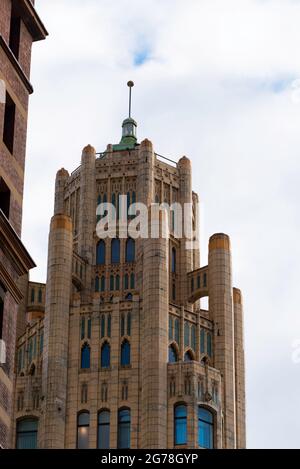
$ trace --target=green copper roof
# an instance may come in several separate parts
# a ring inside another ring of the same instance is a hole
[[[137,124],[135,120],[131,118],[127,118],[123,121],[122,128],[122,136],[121,140],[119,144],[113,145],[113,151],[119,151],[133,149],[135,148],[137,144],[137,140],[136,133]]]

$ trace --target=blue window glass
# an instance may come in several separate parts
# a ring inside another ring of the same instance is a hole
[[[98,439],[97,448],[100,449],[109,449],[110,445],[110,412],[106,410],[104,410],[99,413],[98,418]]]
[[[105,278],[103,275],[101,278],[101,292],[104,292],[105,290]]]
[[[131,293],[128,293],[125,298],[126,301],[132,301],[133,297]]]
[[[199,447],[208,449],[212,449],[214,445],[213,444],[213,414],[205,408],[199,407],[198,412],[198,443]]]
[[[129,342],[125,340],[122,344],[121,347],[121,366],[125,366],[130,365],[130,359],[131,361],[130,352],[130,346]]]
[[[128,274],[125,274],[124,281],[124,289],[127,290],[128,290],[129,286],[129,278]]]
[[[114,277],[112,274],[110,277],[110,291],[113,291],[114,289]]]
[[[169,317],[169,340],[172,340],[173,338],[173,319],[170,315]]]
[[[115,264],[120,262],[120,240],[116,238],[117,239],[113,239],[111,243],[111,263]]]
[[[177,405],[174,410],[174,445],[182,445],[187,444],[187,410],[186,405]]]
[[[84,369],[89,369],[90,367],[90,348],[88,344],[84,344],[84,345],[81,350],[81,368]]]
[[[17,423],[16,446],[17,449],[36,449],[37,447],[38,419],[31,418],[27,418],[19,421]]]
[[[116,288],[115,288],[118,292],[120,289],[120,277],[118,274],[116,277]]]
[[[207,333],[207,353],[210,358],[212,357],[212,337],[211,333]]]
[[[107,336],[110,337],[111,337],[111,316],[109,313],[107,320]]]
[[[78,415],[77,430],[77,448],[80,449],[88,449],[89,447],[89,423],[90,419],[89,412],[82,412]]]
[[[171,270],[172,268],[172,273],[176,273],[176,249],[174,248],[172,248],[172,263]]]
[[[205,353],[205,333],[204,329],[201,329],[200,334],[200,350],[201,354]]]
[[[190,329],[189,324],[190,323],[186,322],[184,324],[184,343],[185,347],[189,346],[190,344]]]
[[[169,363],[174,363],[178,361],[178,358],[177,353],[174,347],[174,346],[170,345],[172,346],[169,346]]]
[[[99,292],[100,285],[99,282],[99,278],[100,277],[96,276],[95,281],[95,292]]]
[[[110,366],[110,345],[106,342],[102,345],[101,352],[101,367],[104,368],[109,368]]]
[[[189,362],[193,360],[193,358],[190,352],[191,351],[187,351],[184,356],[184,362]]]
[[[128,238],[126,242],[126,253],[125,258],[126,262],[130,263],[135,261],[135,242],[132,238]]]
[[[135,277],[134,273],[131,273],[130,278],[130,288],[133,289],[135,288]]]
[[[118,448],[121,449],[129,449],[130,447],[130,433],[131,419],[130,410],[128,409],[123,409],[118,411]]]
[[[175,321],[175,340],[179,346],[180,343],[180,328],[179,319],[176,318]]]
[[[105,263],[105,255],[106,249],[104,240],[100,240],[97,245],[96,252],[96,264],[99,265],[104,265]]]
[[[127,335],[130,336],[131,334],[131,315],[130,311],[127,315]]]
[[[105,337],[105,316],[104,313],[101,317],[100,333],[101,337],[101,338]]]

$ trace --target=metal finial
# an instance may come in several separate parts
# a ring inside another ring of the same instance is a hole
[[[134,82],[132,81],[128,81],[127,85],[129,88],[129,118],[131,118],[131,109],[132,99],[131,101],[132,93],[132,87],[134,86]]]

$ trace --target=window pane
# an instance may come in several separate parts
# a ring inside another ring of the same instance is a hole
[[[109,411],[103,411],[99,414],[98,421],[98,443],[97,447],[100,449],[108,449],[110,444],[110,415]]]
[[[105,264],[105,243],[102,239],[97,245],[96,258],[96,263],[97,265],[101,265]]]
[[[173,346],[170,346],[169,349],[169,363],[173,363],[177,362],[177,354]]]
[[[110,347],[108,343],[107,343],[102,346],[101,355],[101,367],[104,368],[108,368],[110,365]]]
[[[130,363],[130,344],[126,341],[122,343],[121,348],[121,365],[124,366],[129,365]]]
[[[78,449],[88,449],[89,445],[89,427],[87,426],[81,426],[83,427],[78,427]]]
[[[200,447],[209,449],[213,448],[213,417],[212,413],[205,409],[200,407],[199,410],[198,434],[198,443]]]
[[[119,263],[120,261],[120,240],[118,239],[113,239],[111,243],[111,262],[114,263]]]
[[[90,368],[90,348],[87,344],[85,345],[84,345],[81,351],[81,367],[82,369],[86,369]]]
[[[17,425],[17,440],[16,445],[17,449],[37,449],[37,439],[38,419],[25,419],[18,422]]]
[[[119,411],[118,426],[118,448],[125,449],[129,449],[130,447],[130,412],[127,408],[123,410]]]
[[[187,413],[186,406],[184,405],[180,405],[175,408],[174,430],[174,434],[175,444],[176,445],[186,444],[187,440]]]
[[[134,262],[135,258],[135,242],[133,239],[129,238],[126,242],[126,262]]]

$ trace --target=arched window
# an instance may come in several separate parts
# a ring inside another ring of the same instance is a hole
[[[116,284],[115,288],[118,292],[120,289],[120,277],[118,274],[116,277]]]
[[[121,366],[126,366],[130,365],[130,358],[131,360],[130,353],[130,346],[129,342],[125,340],[122,344],[121,347]]]
[[[174,346],[172,345],[170,345],[169,348],[169,363],[174,363],[178,361],[178,357],[177,352]]]
[[[110,291],[113,291],[114,289],[114,277],[112,274],[110,277]]]
[[[133,289],[135,288],[135,277],[134,273],[131,273],[130,278],[130,288]]]
[[[129,289],[129,278],[128,274],[125,274],[124,279],[124,289],[127,290]]]
[[[173,246],[172,251],[172,263],[171,267],[172,273],[176,273],[176,250]]]
[[[101,278],[101,292],[104,292],[105,290],[105,278],[103,275]]]
[[[112,240],[111,245],[111,263],[114,264],[119,263],[120,261],[120,240],[116,238]]]
[[[102,345],[101,350],[101,367],[104,368],[109,368],[110,366],[110,345],[106,342]]]
[[[214,428],[213,421],[213,414],[208,410],[202,407],[198,407],[198,443],[199,447],[208,449],[212,449],[214,445],[213,442],[213,432]]]
[[[89,412],[86,411],[82,412],[78,415],[77,428],[77,448],[80,449],[88,449],[89,445],[89,427],[90,417]]]
[[[129,263],[134,262],[135,260],[135,242],[132,238],[128,238],[126,242],[126,250],[125,261]]]
[[[34,303],[35,299],[35,291],[33,287],[31,290],[31,303]]]
[[[81,369],[89,369],[90,367],[90,347],[88,344],[84,344],[81,350]]]
[[[186,405],[183,404],[175,406],[174,411],[174,445],[183,445],[187,444],[187,409]]]
[[[110,413],[108,410],[104,410],[98,413],[98,439],[97,448],[100,449],[109,449],[110,445]]]
[[[130,447],[130,432],[131,420],[130,409],[121,409],[118,413],[118,449],[129,449]]]
[[[42,289],[39,289],[38,294],[38,302],[41,303],[42,303]]]
[[[105,242],[104,240],[100,240],[97,245],[96,254],[96,264],[99,265],[104,265],[105,263],[105,253],[106,249],[105,246]]]
[[[95,281],[95,292],[99,292],[100,285],[99,282],[99,278],[100,277],[96,276]]]
[[[187,351],[184,356],[184,362],[189,362],[193,360],[193,357],[190,351]]]
[[[16,446],[17,449],[36,449],[37,447],[38,419],[34,418],[28,418],[17,421]]]

